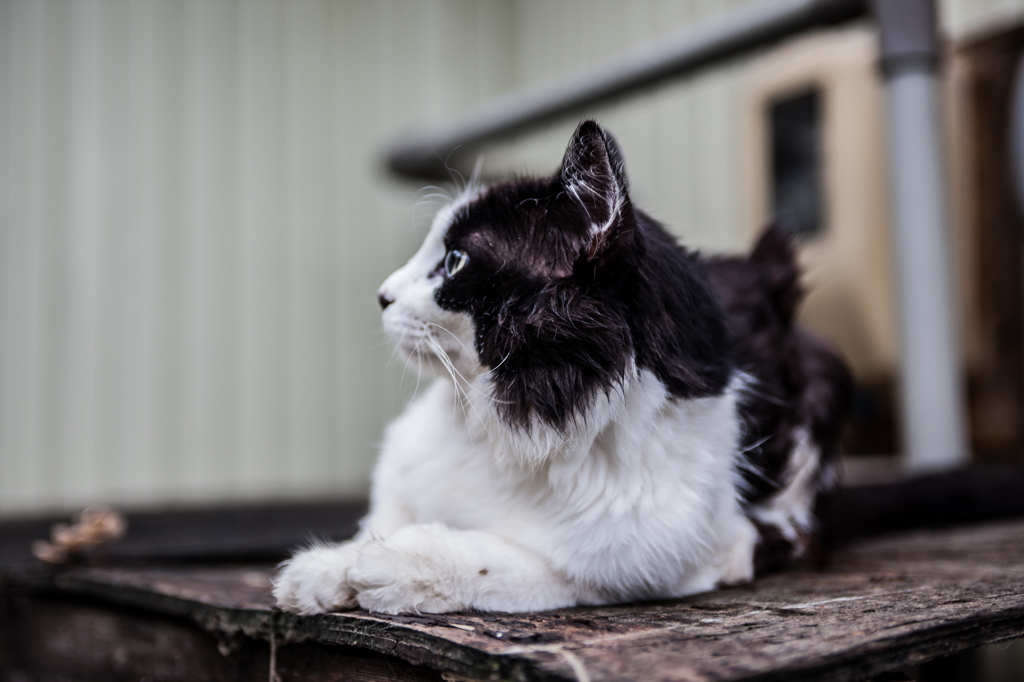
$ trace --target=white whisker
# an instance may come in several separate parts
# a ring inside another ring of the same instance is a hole
[[[453,369],[466,384],[468,386],[485,398],[495,403],[509,404],[503,401],[500,401],[476,387],[473,382],[467,379],[453,367]],[[453,337],[467,353],[471,353],[468,347],[452,332],[439,324],[431,322],[425,322],[424,324],[441,329]],[[482,375],[489,374],[502,365],[508,358],[510,354],[505,356],[501,363],[483,373]]]

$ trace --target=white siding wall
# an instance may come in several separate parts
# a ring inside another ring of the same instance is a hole
[[[411,253],[420,239],[412,187],[384,179],[377,156],[383,142],[409,124],[443,118],[511,86],[553,77],[742,3],[738,0],[490,0],[0,0],[0,515],[105,502],[133,505],[359,493],[365,487],[380,429],[407,398],[415,382],[393,363],[381,333],[374,292],[380,280]],[[744,64],[741,60],[628,102],[595,111],[622,141],[638,202],[695,245],[721,249],[739,245],[743,211],[741,154],[736,150]],[[574,121],[489,153],[490,167],[547,172],[555,168]],[[1024,0],[944,0],[945,14],[957,36],[1022,11]]]
[[[510,85],[511,5],[450,0],[432,2],[216,1],[6,1],[0,2],[0,512],[11,513],[105,501],[134,505],[179,501],[349,493],[363,490],[382,425],[399,408],[398,369],[384,370],[390,353],[380,333],[375,291],[383,277],[408,256],[423,233],[413,229],[412,190],[384,181],[376,155],[385,139],[412,120],[445,116]]]

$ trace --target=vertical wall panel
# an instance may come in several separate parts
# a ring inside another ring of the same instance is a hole
[[[354,157],[355,135],[351,135],[351,114],[356,107],[355,89],[352,82],[356,71],[347,67],[357,55],[352,48],[352,37],[349,33],[355,34],[361,8],[341,3],[333,5],[330,20],[334,49],[331,56],[329,85],[332,99],[331,104],[337,124],[333,127],[328,147],[335,164],[335,179],[330,191],[336,236],[330,254],[336,261],[345,265],[338,268],[335,281],[336,306],[333,332],[338,344],[332,379],[337,389],[337,399],[329,416],[333,420],[340,448],[345,449],[335,459],[329,472],[338,480],[360,481],[366,476],[366,447],[359,441],[358,424],[360,405],[371,403],[375,393],[361,395],[355,387],[361,385],[359,379],[360,365],[372,363],[373,359],[357,352],[358,341],[353,332],[357,329],[353,310],[355,281],[346,261],[363,256],[358,246],[352,243],[350,234],[360,229],[359,222],[345,212],[358,194],[350,178],[359,164]],[[377,377],[367,368],[367,381],[372,381]],[[363,25],[368,32],[374,30],[374,24]],[[375,15],[372,21],[380,21]]]
[[[239,312],[238,351],[240,431],[237,479],[240,488],[258,495],[275,493],[284,479],[287,436],[287,329],[286,325],[287,237],[284,231],[284,191],[286,184],[285,100],[283,94],[285,75],[285,30],[283,5],[269,0],[238,3],[239,42],[237,135],[238,143],[238,274]]]
[[[65,381],[69,348],[70,309],[69,253],[72,245],[69,236],[69,208],[72,186],[70,160],[72,118],[71,113],[72,5],[54,1],[41,4],[41,45],[46,47],[33,54],[41,60],[41,81],[39,107],[38,170],[29,199],[33,204],[35,240],[30,278],[30,365],[33,372],[31,408],[34,414],[30,422],[34,443],[29,452],[34,465],[32,495],[37,498],[51,491],[64,492],[66,464],[62,457],[70,435],[66,432],[68,399]]]
[[[67,327],[61,361],[64,406],[62,423],[57,427],[62,437],[57,456],[59,476],[58,488],[66,495],[81,497],[91,495],[96,484],[95,447],[95,402],[92,398],[95,390],[96,318],[97,291],[98,183],[100,173],[94,172],[99,160],[98,130],[99,30],[98,3],[92,0],[67,5],[70,12],[68,23],[71,29],[67,69],[69,73],[69,157],[67,161],[69,178],[66,230],[67,259],[63,266],[67,289],[66,311]]]
[[[13,252],[19,251],[16,233],[10,228],[14,217],[13,204],[13,156],[14,150],[12,104],[9,99],[0,99],[0,343],[7,342],[13,345],[16,313],[14,290],[17,285],[15,265],[11,256]],[[0,452],[14,453],[18,448],[18,438],[14,423],[21,420],[15,396],[22,384],[16,361],[17,351],[10,347],[0,346]],[[0,92],[11,92],[14,85],[12,70],[14,39],[11,31],[14,9],[8,0],[0,3]],[[0,455],[0,498],[10,495],[10,483],[16,475],[6,458]]]
[[[113,306],[124,305],[123,359],[118,368],[122,374],[124,395],[123,413],[113,417],[122,419],[124,431],[119,449],[118,467],[107,474],[116,478],[119,491],[130,491],[131,495],[142,497],[154,494],[154,466],[150,443],[151,423],[150,394],[147,390],[151,372],[151,345],[147,325],[152,316],[152,308],[149,304],[151,289],[149,274],[152,270],[147,255],[152,236],[151,184],[146,162],[149,150],[146,120],[146,106],[153,84],[147,73],[149,61],[146,49],[149,44],[147,29],[152,6],[134,2],[127,8],[127,83],[122,85],[127,104],[125,135],[127,173],[122,179],[126,203],[122,231],[116,234],[124,238],[123,292]]]
[[[324,144],[334,120],[330,73],[332,40],[328,1],[305,0],[286,3],[286,111],[286,167],[287,301],[288,424],[287,483],[289,491],[327,492],[325,473],[332,468],[332,458],[337,457],[333,420],[335,347],[334,320],[337,312],[334,282],[335,227],[332,214],[331,193],[335,184],[331,146]]]
[[[339,304],[336,332],[346,351],[338,357],[342,364],[337,383],[341,398],[335,411],[346,449],[331,471],[337,476],[349,476],[356,481],[367,475],[373,451],[387,407],[382,389],[382,369],[386,357],[379,332],[380,322],[373,293],[386,268],[390,232],[394,229],[380,200],[381,190],[374,147],[392,115],[386,90],[390,68],[387,58],[392,43],[401,45],[406,36],[393,34],[389,19],[398,12],[391,2],[375,3],[363,2],[344,5],[339,23],[336,86],[338,117],[344,127],[336,133],[335,157],[342,171],[334,189],[340,194],[334,199],[338,217],[338,237],[333,253],[340,264],[338,288]]]
[[[226,495],[230,490],[237,466],[236,371],[233,349],[237,344],[237,299],[234,285],[237,278],[237,151],[235,120],[237,116],[237,4],[228,0],[195,0],[187,5],[185,30],[186,60],[185,206],[187,215],[182,225],[187,234],[189,271],[194,274],[185,280],[187,349],[183,457],[185,469],[184,485],[196,496]]]
[[[99,156],[98,164],[97,217],[95,354],[94,443],[95,488],[91,499],[105,499],[120,490],[120,475],[126,455],[125,449],[127,384],[126,360],[128,349],[127,338],[128,304],[132,283],[129,278],[131,232],[129,192],[130,182],[130,100],[128,91],[130,43],[128,0],[102,0],[98,9],[97,145]]]
[[[153,80],[155,91],[147,112],[152,154],[147,161],[152,173],[152,240],[148,256],[152,267],[152,285],[150,334],[153,358],[151,393],[153,397],[151,422],[153,426],[151,450],[155,466],[157,494],[162,497],[179,490],[188,492],[185,426],[188,409],[188,385],[196,380],[197,367],[188,361],[195,355],[188,346],[190,314],[187,291],[197,276],[194,251],[189,242],[196,234],[187,228],[186,189],[188,185],[189,122],[186,115],[191,103],[187,102],[187,53],[190,47],[186,42],[187,4],[156,1],[151,5],[149,77]]]
[[[0,93],[7,93],[0,105],[4,113],[4,157],[1,161],[7,183],[1,188],[4,206],[0,228],[4,236],[2,258],[3,339],[0,351],[3,355],[2,402],[0,411],[0,500],[9,500],[8,506],[32,508],[38,488],[35,428],[38,387],[32,344],[36,314],[36,291],[34,287],[36,256],[42,236],[39,229],[38,200],[40,164],[39,143],[41,93],[43,5],[37,3],[20,3],[9,0],[3,4],[4,20],[0,26],[5,38],[1,45],[5,86]]]

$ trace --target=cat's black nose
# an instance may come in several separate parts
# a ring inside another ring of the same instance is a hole
[[[378,301],[382,310],[386,309],[388,306],[394,302],[394,299],[389,298],[383,293],[378,293]]]

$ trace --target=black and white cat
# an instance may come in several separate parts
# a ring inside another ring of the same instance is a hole
[[[839,424],[849,392],[848,372],[831,351],[792,321],[801,294],[791,246],[782,232],[767,230],[748,259],[706,259],[679,246],[661,226],[631,205],[622,158],[614,139],[591,120],[577,127],[559,171],[551,177],[519,179],[467,192],[438,213],[422,248],[379,288],[385,328],[408,358],[440,376],[388,428],[373,480],[371,509],[354,540],[302,550],[282,566],[273,591],[281,607],[306,614],[358,607],[380,612],[521,611],[679,596],[742,581],[808,550],[815,528],[814,501],[830,486]]]

